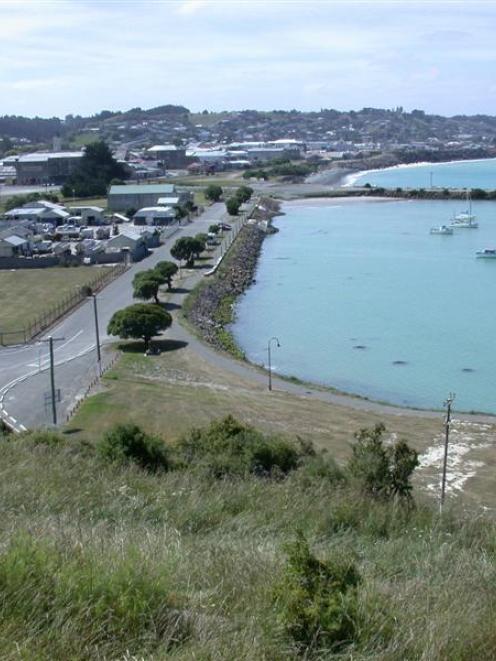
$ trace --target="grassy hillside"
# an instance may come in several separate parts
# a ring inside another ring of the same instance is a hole
[[[326,457],[300,451],[296,466],[280,445],[273,455],[286,469],[264,474],[247,468],[252,457],[217,444],[209,453],[211,433],[198,432],[170,448],[167,457],[176,462],[175,469],[150,471],[131,461],[110,461],[109,445],[104,456],[92,444],[67,435],[61,442],[49,435],[20,437],[2,443],[0,556],[0,657],[4,659],[297,659],[493,659],[496,653],[496,552],[494,523],[448,512],[442,518],[419,502],[415,509],[365,495],[358,484]],[[327,638],[317,630],[312,640],[301,643],[316,616],[326,623]],[[257,436],[255,450],[260,458],[269,456]],[[303,536],[308,542],[308,551],[294,542]],[[295,583],[304,572],[312,581]],[[194,449],[204,440],[202,456]],[[305,600],[314,589],[318,597]]]

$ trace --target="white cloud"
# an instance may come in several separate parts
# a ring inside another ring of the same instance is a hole
[[[428,21],[425,3],[413,2],[385,3],[251,0],[136,0],[116,2],[108,0],[10,1],[0,0],[0,88],[2,92],[2,112],[49,114],[71,112],[95,112],[105,106],[110,108],[182,103],[193,108],[250,107],[271,108],[305,105],[308,109],[328,105],[337,98],[339,107],[406,104],[402,97],[412,99],[412,105],[445,113],[454,99],[477,111],[487,111],[493,100],[481,91],[493,85],[493,69],[496,52],[492,31],[496,10],[495,4],[472,2],[469,6],[430,1]],[[29,93],[45,89],[50,93],[37,96],[36,108]],[[456,86],[467,91],[456,95]]]
[[[178,14],[187,16],[195,14],[199,11],[203,9],[209,4],[207,0],[185,0],[180,3],[177,9]]]

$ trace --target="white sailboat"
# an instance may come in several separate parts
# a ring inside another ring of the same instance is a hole
[[[467,191],[467,197],[468,209],[465,211],[454,215],[452,222],[451,221],[450,226],[457,229],[460,228],[467,228],[474,229],[478,228],[478,223],[474,214],[472,214],[472,203],[470,193],[471,192]]]

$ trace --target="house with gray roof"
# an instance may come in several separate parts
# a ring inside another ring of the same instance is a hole
[[[9,257],[22,256],[28,254],[30,251],[30,245],[27,239],[14,235],[9,235],[9,236],[0,238],[0,257]]]

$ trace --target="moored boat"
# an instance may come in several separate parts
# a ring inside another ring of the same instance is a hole
[[[449,227],[446,225],[442,225],[437,227],[432,227],[430,230],[430,234],[439,235],[452,235],[454,232],[453,228]]]
[[[492,259],[496,259],[496,249],[484,249],[476,252],[476,257],[479,258]]]
[[[454,228],[465,228],[474,229],[478,228],[478,223],[474,214],[472,214],[472,204],[471,197],[469,192],[467,192],[467,197],[468,209],[465,211],[454,215],[453,219],[450,226]]]

